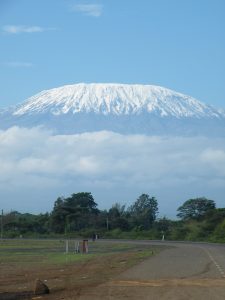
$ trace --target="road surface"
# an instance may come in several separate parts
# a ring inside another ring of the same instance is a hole
[[[131,268],[112,280],[88,292],[80,297],[81,300],[90,300],[105,299],[109,300],[132,299],[138,300],[141,299],[146,300],[150,299],[159,300],[167,299],[176,300],[191,299],[202,300],[225,300],[225,245],[210,244],[204,243],[187,243],[163,242],[166,246],[170,246],[158,254]],[[138,242],[140,243],[156,245],[162,245],[162,242],[153,241],[145,242]]]

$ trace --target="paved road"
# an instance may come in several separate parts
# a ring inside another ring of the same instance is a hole
[[[163,242],[166,246],[172,246],[161,252],[157,255],[128,270],[117,277],[80,298],[84,300],[108,299],[112,300],[129,299],[141,299],[145,300],[152,299],[156,300],[161,299],[181,300],[185,299],[208,300],[225,300],[225,245],[208,244],[200,243],[175,243]],[[145,244],[162,245],[161,242],[141,242]]]

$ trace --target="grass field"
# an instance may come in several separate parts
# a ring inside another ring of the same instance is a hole
[[[65,240],[30,240],[20,239],[18,240],[0,240],[0,300],[31,299],[34,297],[33,290],[36,279],[40,279],[46,283],[50,289],[50,294],[44,297],[44,299],[77,299],[78,295],[82,293],[82,290],[94,287],[103,282],[109,279],[144,259],[153,255],[160,251],[160,247],[141,245],[133,243],[103,241],[99,240],[94,242],[89,241],[89,254],[75,253],[75,240],[69,240],[69,253],[65,253],[66,249]]]

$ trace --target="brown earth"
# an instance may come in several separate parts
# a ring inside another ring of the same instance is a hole
[[[61,299],[78,299],[82,294],[87,292],[102,283],[112,279],[115,275],[119,274],[133,265],[143,260],[139,254],[138,250],[134,251],[109,254],[95,257],[85,262],[76,262],[72,264],[64,265],[46,265],[46,266],[35,264],[27,264],[23,265],[12,263],[1,263],[0,268],[0,300],[36,299],[50,299],[54,300]],[[37,278],[39,278],[50,288],[50,295],[36,296],[34,294],[34,288]]]

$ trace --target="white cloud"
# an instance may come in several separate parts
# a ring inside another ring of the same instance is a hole
[[[11,34],[29,33],[34,33],[47,31],[51,30],[55,30],[55,28],[45,28],[38,26],[34,26],[16,25],[4,25],[2,29],[4,33]]]
[[[14,202],[13,197],[10,201],[10,193],[26,192],[30,191],[29,202],[32,197],[37,197],[44,193],[54,192],[58,195],[81,191],[90,191],[94,193],[99,193],[102,202],[107,201],[121,201],[117,196],[123,194],[125,198],[131,192],[134,198],[136,194],[144,192],[164,195],[166,201],[179,201],[179,195],[187,194],[191,197],[211,195],[212,190],[219,198],[225,191],[225,139],[213,139],[214,149],[211,148],[212,140],[208,138],[158,137],[152,137],[141,135],[130,135],[126,136],[110,132],[101,132],[70,135],[54,135],[40,128],[29,129],[14,127],[5,131],[0,131],[0,198],[2,193],[8,193],[8,201]],[[103,196],[104,193],[108,195],[106,200]],[[52,202],[54,197],[45,202]],[[176,208],[169,208],[175,211]]]
[[[2,64],[6,66],[8,67],[17,68],[29,68],[34,66],[33,64],[29,62],[17,61],[13,61],[9,62],[6,62]]]
[[[201,160],[213,169],[215,170],[224,176],[225,176],[225,151],[222,149],[212,148],[208,148],[204,150],[201,155]]]
[[[103,6],[99,4],[77,4],[72,7],[73,12],[74,11],[75,11],[83,13],[85,15],[95,17],[100,17],[102,14],[103,10]]]

